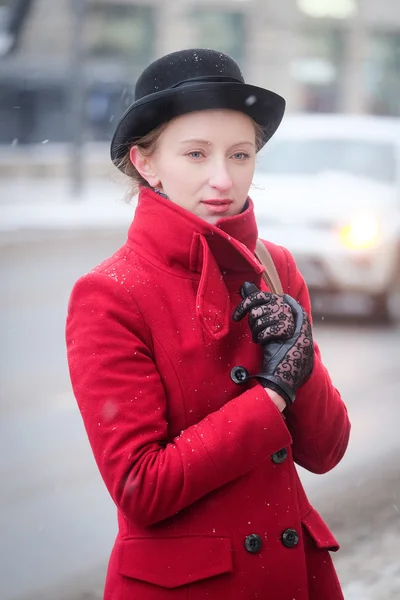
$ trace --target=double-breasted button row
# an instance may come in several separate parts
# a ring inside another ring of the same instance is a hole
[[[237,384],[241,384],[245,382],[249,377],[249,375],[248,370],[241,366],[235,366],[231,371],[231,378],[233,382]]]
[[[288,452],[286,448],[282,448],[282,449],[275,453],[271,455],[271,459],[275,464],[279,464],[283,463],[286,459],[288,455]]]
[[[246,536],[244,545],[247,551],[251,553],[255,554],[261,551],[262,547],[262,541],[261,537],[257,534],[251,534]],[[286,548],[292,548],[296,546],[299,542],[299,536],[298,532],[294,529],[288,528],[282,533],[281,541]]]
[[[296,546],[299,542],[299,536],[298,532],[294,529],[288,528],[283,532],[282,537],[282,544],[288,548],[292,548]]]
[[[253,553],[257,553],[261,550],[262,546],[262,541],[260,536],[256,534],[249,534],[245,539],[245,547],[248,552]]]

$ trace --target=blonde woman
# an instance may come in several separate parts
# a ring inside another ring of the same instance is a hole
[[[326,473],[340,461],[347,447],[350,425],[345,407],[326,370],[312,334],[310,301],[307,287],[287,249],[264,242],[276,266],[285,294],[271,293],[262,277],[264,268],[254,255],[258,236],[252,201],[248,196],[257,153],[276,131],[284,114],[285,102],[278,94],[245,83],[238,65],[228,56],[208,49],[181,50],[163,57],[148,66],[136,83],[136,99],[119,122],[111,146],[112,161],[139,187],[139,200],[126,244],[111,257],[78,280],[71,295],[66,333],[72,385],[100,473],[118,510],[119,529],[110,559],[104,598],[108,600],[264,600],[338,600],[344,598],[329,553],[338,549],[338,542],[308,500],[298,476],[295,463],[315,473]]]

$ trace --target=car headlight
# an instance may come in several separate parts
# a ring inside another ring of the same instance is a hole
[[[354,219],[340,229],[340,240],[345,246],[351,249],[368,249],[377,245],[380,235],[380,228],[378,220],[372,216],[361,216]]]

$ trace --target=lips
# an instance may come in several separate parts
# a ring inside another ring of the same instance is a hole
[[[230,205],[233,201],[229,199],[210,199],[212,200],[202,201],[202,203],[209,205],[216,206],[227,205],[225,204]]]
[[[233,201],[229,199],[210,199],[212,200],[202,201],[202,202],[207,208],[208,212],[214,214],[228,212],[229,208]]]

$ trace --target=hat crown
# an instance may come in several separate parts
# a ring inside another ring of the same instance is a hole
[[[226,54],[209,49],[188,49],[171,53],[156,60],[145,69],[138,79],[135,88],[135,101],[151,94],[163,91],[169,88],[175,87],[182,82],[189,83],[193,79],[193,83],[197,80],[210,78],[210,81],[220,78],[225,78],[239,82],[244,83],[242,72],[236,62]]]

